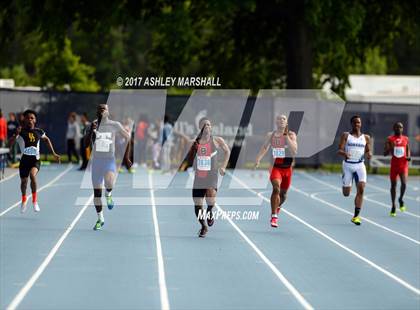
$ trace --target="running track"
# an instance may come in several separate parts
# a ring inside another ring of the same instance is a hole
[[[218,219],[204,240],[196,236],[198,228],[190,201],[191,190],[173,183],[171,188],[164,190],[132,189],[132,175],[120,173],[114,193],[115,201],[120,197],[136,197],[147,203],[118,205],[111,211],[105,210],[105,225],[103,231],[95,232],[91,229],[97,218],[90,199],[91,191],[79,188],[82,175],[75,167],[52,165],[41,169],[39,180],[41,213],[35,214],[30,207],[23,216],[18,211],[19,181],[17,176],[0,183],[0,309],[313,309],[380,309],[420,309],[420,195],[418,178],[410,178],[406,201],[409,213],[398,213],[396,218],[389,218],[388,179],[382,176],[369,176],[364,206],[362,226],[357,227],[350,223],[354,198],[343,198],[340,193],[340,177],[336,174],[296,171],[285,207],[280,216],[278,230],[269,226],[269,188],[254,190],[252,185],[261,177],[249,171],[241,171],[239,179],[232,178],[239,190],[219,189],[219,197],[235,197],[236,204],[218,205],[221,211],[259,211],[259,220]],[[143,170],[144,182],[155,184],[165,177],[158,172],[148,173]],[[184,203],[165,206],[161,201],[175,201],[180,198]],[[263,204],[250,205],[249,200],[260,198]],[[188,178],[186,172],[179,179]]]

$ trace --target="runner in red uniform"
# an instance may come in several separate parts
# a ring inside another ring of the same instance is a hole
[[[272,148],[272,156],[273,160],[270,169],[270,178],[273,188],[271,199],[271,227],[278,227],[278,215],[281,205],[285,202],[287,192],[291,184],[292,172],[292,165],[294,161],[294,157],[297,152],[297,143],[296,134],[288,129],[287,117],[284,115],[280,115],[276,117],[276,130],[267,134],[265,141],[256,158],[255,169],[259,166],[261,160],[270,148]]]
[[[401,184],[399,201],[400,211],[404,212],[406,208],[404,204],[403,198],[406,188],[407,179],[408,175],[408,162],[411,160],[410,155],[410,150],[409,141],[408,137],[403,135],[403,124],[400,122],[396,122],[393,127],[394,131],[394,135],[388,137],[386,141],[385,146],[384,155],[386,156],[392,154],[390,174],[391,188],[390,190],[391,194],[392,208],[389,216],[396,217],[396,208],[395,204],[396,192],[396,188],[398,176],[400,177]]]

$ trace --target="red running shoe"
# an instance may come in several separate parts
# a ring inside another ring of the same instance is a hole
[[[277,228],[278,226],[278,218],[273,216],[272,218],[271,216],[271,227]]]

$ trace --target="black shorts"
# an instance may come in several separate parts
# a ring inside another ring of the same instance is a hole
[[[193,198],[203,198],[207,195],[206,194],[207,189],[203,188],[193,188],[192,193]],[[215,189],[216,192],[217,190],[217,188],[213,188]]]
[[[40,160],[36,159],[36,157],[34,156],[30,156],[22,155],[22,157],[20,161],[19,169],[19,173],[21,178],[26,178],[29,176],[31,169],[35,167],[39,172],[40,168]]]

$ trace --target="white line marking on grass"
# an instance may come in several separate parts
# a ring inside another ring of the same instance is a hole
[[[12,178],[18,174],[18,171],[15,172],[7,177],[6,177],[2,179],[0,179],[0,183],[4,182]]]
[[[67,173],[70,171],[73,166],[70,163],[69,166],[62,172],[52,180],[43,186],[38,189],[37,192],[38,193],[47,188],[52,186],[52,184],[53,184],[61,178]],[[20,205],[21,201],[19,201],[17,202],[5,210],[0,213],[0,217],[4,215],[19,205]],[[31,194],[27,196],[28,202],[32,195],[33,194]]]
[[[319,180],[316,178],[306,173],[307,172],[300,171],[299,173],[312,180],[319,183],[336,190],[337,191],[341,192],[343,190],[339,187],[337,187],[327,182]],[[389,210],[391,209],[390,205],[371,199],[365,196],[364,199],[365,200],[376,204],[384,207],[388,209]],[[420,216],[416,214],[412,213],[408,211],[404,211],[403,213],[413,217],[420,218]],[[354,194],[351,195],[354,196]]]
[[[9,310],[13,310],[17,308],[30,290],[42,274],[52,260],[67,237],[73,229],[89,205],[90,202],[93,198],[93,194],[90,199],[80,211],[62,235],[54,246],[50,251],[41,264],[35,272],[25,284],[11,302],[6,309]]]
[[[153,187],[153,181],[152,176],[150,172],[148,172],[148,176],[150,188],[150,198],[152,206],[152,215],[153,219],[156,248],[157,256],[158,270],[159,288],[160,292],[161,308],[163,310],[169,310],[170,308],[167,288],[165,276],[165,271],[164,264],[162,247],[160,237],[159,225],[158,221],[156,208],[155,197]]]
[[[290,292],[302,306],[303,308],[308,310],[310,309],[314,309],[302,295],[288,280],[276,267],[247,236],[232,220],[229,216],[225,216],[228,221],[239,234],[248,244],[256,253],[262,260],[272,271],[277,277],[286,287]],[[225,214],[225,212],[217,203],[216,206],[219,210]]]
[[[378,265],[372,261],[366,258],[355,251],[349,248],[328,235],[310,224],[299,217],[290,212],[285,209],[281,211],[307,227],[323,237],[352,255],[361,260],[382,273],[391,279],[418,295],[420,295],[420,290],[397,276]],[[259,194],[243,182],[231,174],[233,178],[237,179],[238,182],[246,189],[256,195],[258,195],[267,202],[270,202],[270,200],[262,195]]]

